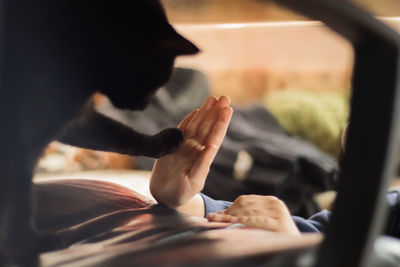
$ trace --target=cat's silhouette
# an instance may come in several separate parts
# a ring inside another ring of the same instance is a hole
[[[198,48],[177,33],[168,22],[162,7],[157,0],[36,0],[1,0],[0,5],[0,115],[1,122],[0,139],[1,144],[0,173],[0,266],[15,263],[22,265],[35,265],[38,253],[54,247],[57,239],[52,236],[37,233],[32,222],[32,178],[34,167],[45,146],[54,139],[70,144],[95,149],[138,155],[157,157],[173,151],[179,146],[182,136],[178,129],[167,129],[153,136],[142,134],[96,112],[90,97],[97,91],[107,96],[116,107],[130,109],[143,109],[157,89],[167,81],[171,73],[176,56],[198,53]]]

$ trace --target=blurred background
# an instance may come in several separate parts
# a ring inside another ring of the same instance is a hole
[[[341,151],[340,138],[348,119],[353,59],[353,51],[348,43],[320,22],[314,21],[279,6],[274,1],[248,0],[162,0],[169,20],[178,31],[201,48],[201,53],[195,56],[177,58],[176,67],[195,71],[198,82],[208,95],[228,95],[232,100],[232,104],[239,109],[257,105],[261,106],[273,115],[287,134],[311,144],[334,160],[338,161]],[[82,171],[95,170],[104,170],[100,173],[90,173],[87,177],[101,177],[108,176],[120,177],[122,182],[135,175],[136,180],[148,177],[148,173],[117,172],[116,170],[151,169],[139,159],[121,155],[74,148],[55,143],[51,143],[37,169],[39,179],[64,174],[71,178],[76,171],[78,177],[85,177]],[[400,32],[400,0],[353,0],[352,2],[363,7],[381,20]],[[148,194],[147,185],[130,179],[129,185],[137,190]],[[96,101],[99,107],[107,110],[111,109],[106,99],[98,94]],[[330,194],[317,202],[324,208],[328,208],[335,194]],[[136,122],[135,128],[142,130]],[[246,165],[245,155],[242,163]],[[193,105],[198,103],[192,100]]]
[[[177,59],[177,66],[187,67],[201,70],[208,78],[212,95],[229,95],[234,105],[245,106],[260,102],[274,114],[285,129],[295,135],[305,138],[318,146],[324,151],[338,157],[340,150],[339,140],[348,115],[353,61],[353,52],[351,46],[343,39],[320,22],[311,20],[278,5],[273,1],[250,0],[219,1],[204,0],[196,1],[163,0],[169,18],[178,30],[199,46],[202,52],[194,57],[182,57]],[[392,0],[375,1],[367,0],[355,0],[349,1],[362,7],[395,29],[400,32],[400,1]]]
[[[308,20],[307,18],[293,12],[278,5],[274,1],[262,0],[232,0],[228,3],[223,0],[161,0],[167,11],[169,19],[173,23],[220,23],[243,22],[276,21]],[[350,0],[349,2],[356,4],[369,11],[376,16],[399,16],[400,4],[398,0],[382,0],[378,1],[370,0]]]
[[[345,91],[350,88],[351,69],[353,56],[350,46],[338,36],[323,25],[279,6],[272,1],[246,0],[221,1],[215,0],[188,1],[182,0],[163,0],[169,19],[177,28],[202,49],[202,53],[195,57],[178,59],[178,66],[189,66],[201,69],[207,73],[211,81],[212,92],[218,95],[228,93],[236,104],[240,104],[259,99],[264,95],[266,91],[281,89],[296,89]],[[376,16],[392,19],[388,23],[393,25],[396,29],[400,29],[398,20],[392,18],[400,15],[400,2],[395,0],[374,1],[368,0],[358,0],[353,2],[363,7]]]

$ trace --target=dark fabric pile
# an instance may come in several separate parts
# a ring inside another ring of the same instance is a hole
[[[243,194],[250,194],[275,195],[284,200],[294,214],[308,217],[319,209],[312,199],[312,194],[334,188],[337,170],[337,163],[332,157],[322,152],[314,146],[303,140],[288,135],[269,112],[261,106],[253,106],[246,109],[235,109],[234,114],[225,139],[211,169],[203,192],[211,197],[232,200]],[[237,174],[235,167],[241,152],[251,157],[251,163],[246,166],[244,173]]]
[[[247,108],[234,108],[234,113],[224,141],[210,170],[203,193],[214,198],[233,201],[237,196],[244,194],[251,194],[274,195],[284,200],[293,214],[308,217],[320,210],[313,200],[312,195],[317,192],[333,189],[335,185],[338,166],[334,158],[324,153],[310,143],[287,134],[270,112],[260,105],[254,105]],[[148,108],[143,112],[118,111],[110,106],[103,107],[103,112],[141,131],[148,133],[155,133],[166,127],[175,127],[188,112],[199,107],[209,95],[208,84],[207,80],[203,74],[194,70],[177,68],[174,73],[170,82],[159,91]],[[139,157],[134,159],[141,169],[151,170],[154,160],[149,158]]]

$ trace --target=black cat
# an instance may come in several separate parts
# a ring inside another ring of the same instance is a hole
[[[108,96],[116,108],[143,109],[157,88],[164,84],[170,76],[176,56],[198,53],[198,48],[178,34],[168,22],[160,3],[156,0],[0,0],[0,117],[1,121],[0,140],[1,144],[0,175],[0,266],[16,261],[19,265],[35,265],[38,252],[52,248],[54,239],[38,233],[32,224],[31,197],[32,178],[34,167],[45,146],[53,139],[88,148],[138,155],[157,157],[173,151],[179,146],[182,136],[178,129],[167,129],[154,136],[141,134],[96,112],[90,98],[96,90]]]

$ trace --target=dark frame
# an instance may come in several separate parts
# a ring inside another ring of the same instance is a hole
[[[350,117],[351,125],[348,133],[342,172],[339,182],[337,199],[334,206],[331,224],[326,234],[326,238],[320,247],[316,259],[315,266],[325,267],[336,266],[365,266],[369,259],[375,239],[382,231],[386,216],[386,192],[390,181],[394,173],[394,160],[397,149],[399,98],[399,66],[400,38],[396,32],[384,24],[373,18],[370,14],[343,0],[277,0],[277,2],[317,20],[321,21],[348,40],[354,48],[355,60],[353,72],[351,108]]]

